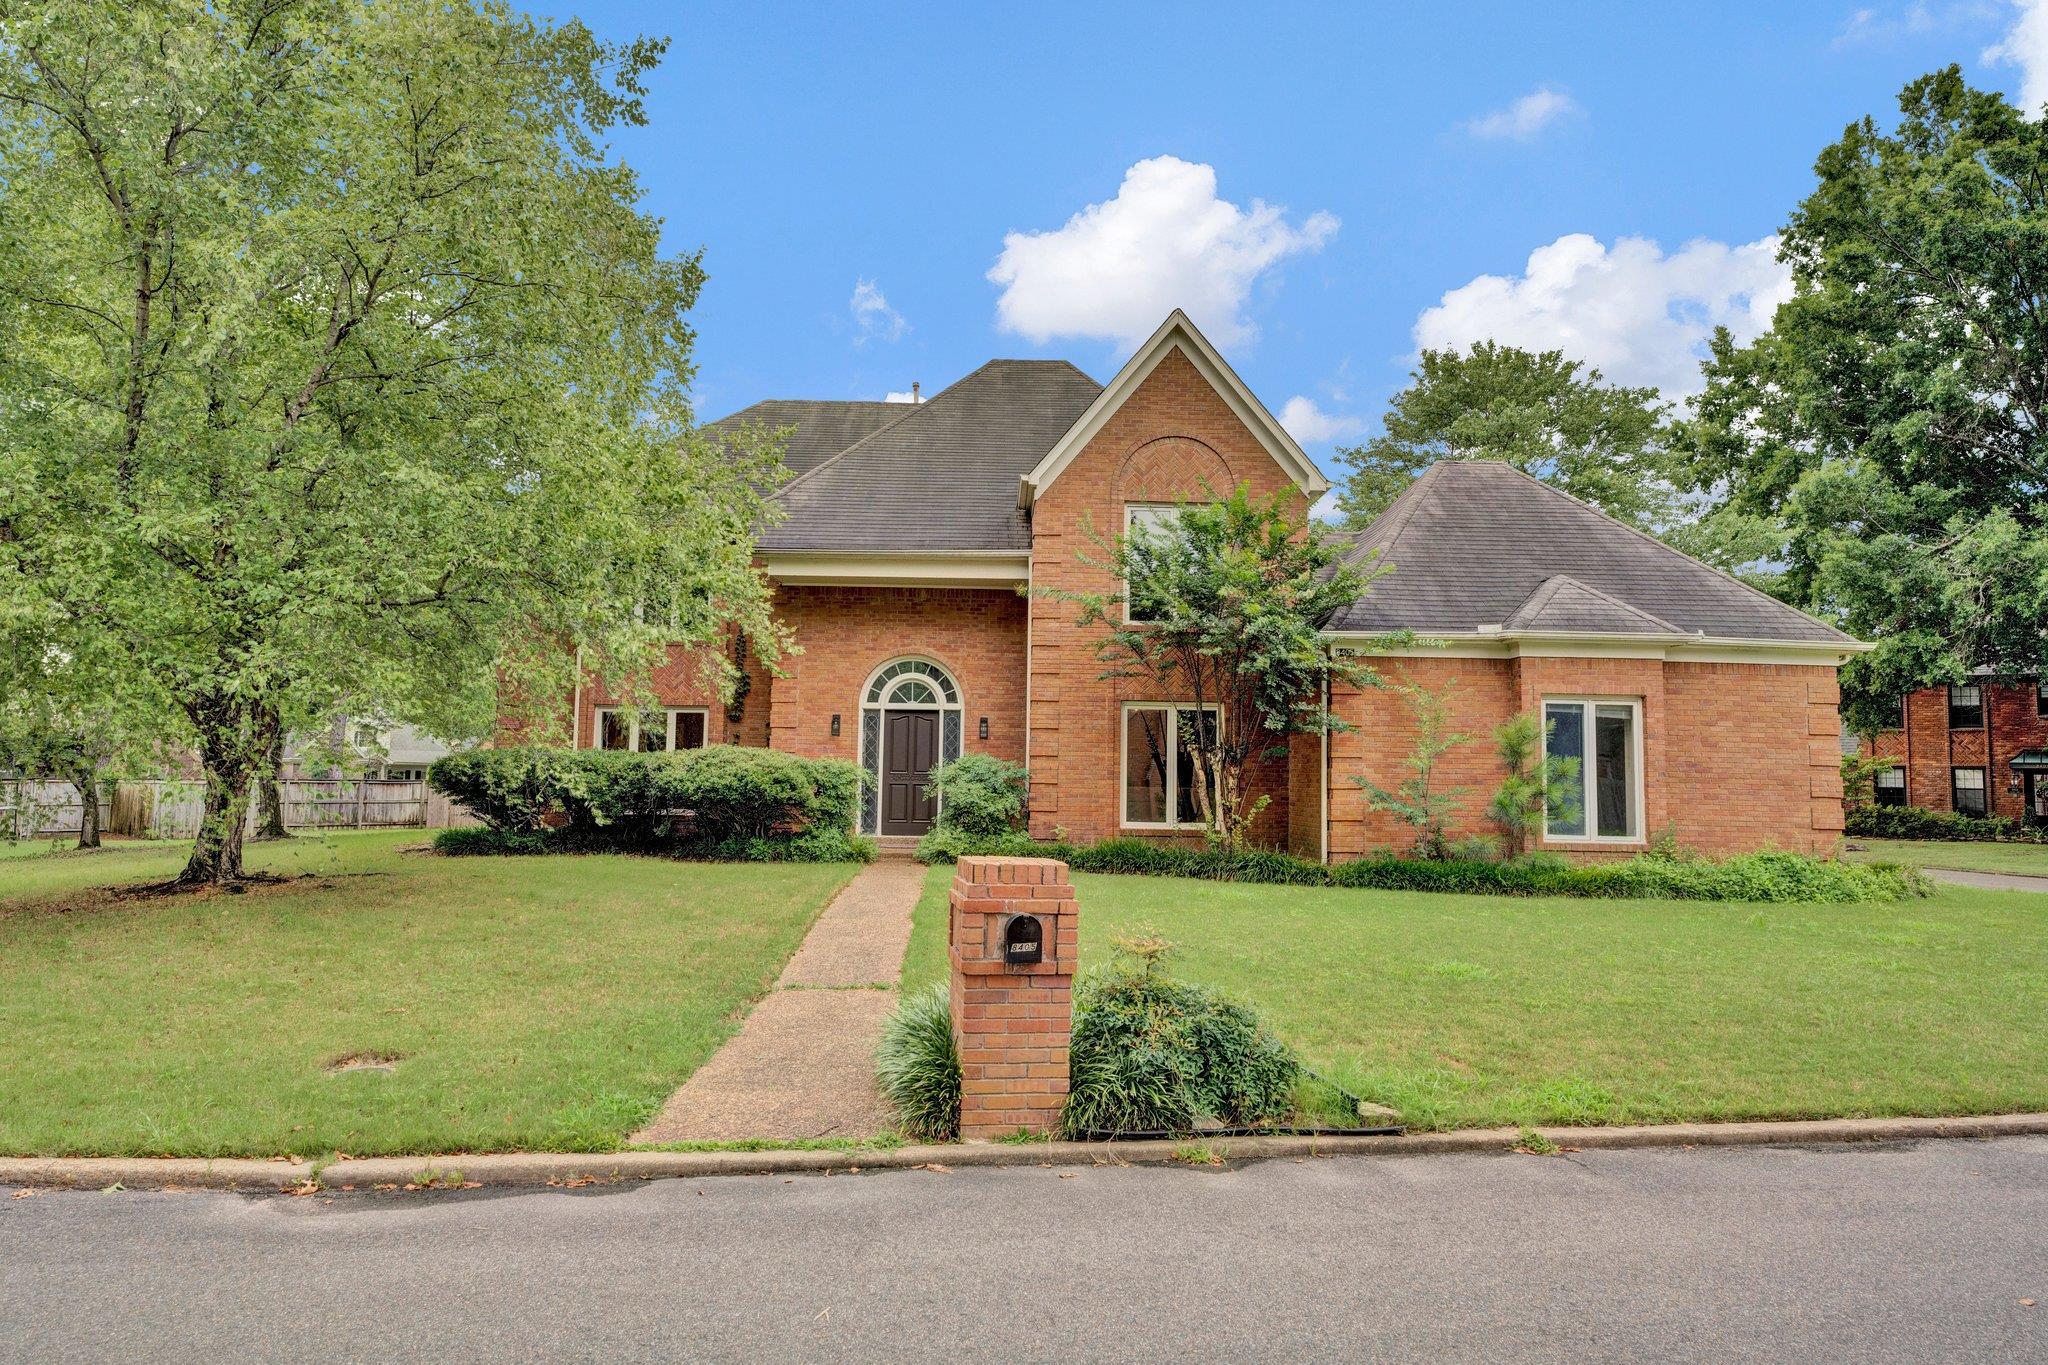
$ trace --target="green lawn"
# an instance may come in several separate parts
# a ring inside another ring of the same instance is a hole
[[[732,1032],[854,867],[838,865],[704,865],[622,857],[435,858],[415,831],[306,837],[252,848],[252,865],[315,876],[238,895],[118,900],[80,887],[169,877],[185,856],[181,845],[9,859],[0,872],[0,1149],[7,1154],[355,1154],[613,1147]],[[399,1055],[395,1070],[329,1073],[329,1062],[363,1053]]]
[[[1839,906],[1495,898],[1218,884],[1185,880],[1077,875],[1084,966],[1104,962],[1114,936],[1150,928],[1176,943],[1179,973],[1249,998],[1315,1068],[1363,1096],[1396,1107],[1410,1125],[1429,1128],[1548,1123],[1582,1124],[2048,1110],[2048,895],[1944,887],[1934,898],[1893,905]],[[942,977],[946,868],[934,868],[917,918],[905,985]]]
[[[2043,876],[2048,878],[2048,844],[2000,843],[1970,843],[1939,841],[1917,841],[1851,838],[1844,856],[1855,861],[1893,861],[1925,867]]]

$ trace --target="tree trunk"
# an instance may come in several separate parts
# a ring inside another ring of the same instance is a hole
[[[78,843],[79,849],[96,849],[101,847],[101,832],[98,808],[100,789],[96,770],[87,769],[73,780],[81,796],[81,825]]]
[[[277,721],[273,712],[238,699],[205,698],[187,709],[200,738],[200,756],[205,776],[204,812],[190,859],[174,883],[186,887],[235,885],[243,880],[243,843],[252,779],[261,762],[268,756]]]
[[[274,738],[255,781],[258,822],[254,838],[260,841],[291,838],[285,823],[281,800],[285,739],[283,726],[273,721]]]

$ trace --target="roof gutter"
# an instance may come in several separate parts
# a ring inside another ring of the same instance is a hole
[[[1474,630],[1416,631],[1410,644],[1388,649],[1364,649],[1368,652],[1404,657],[1448,656],[1505,658],[1552,655],[1600,655],[1665,658],[1674,661],[1744,661],[1742,656],[1759,656],[1785,662],[1843,663],[1848,657],[1875,649],[1874,644],[1845,637],[1837,641],[1712,636],[1705,634],[1555,632],[1551,631],[1505,631],[1483,627]],[[1385,638],[1384,633],[1324,630],[1324,637],[1363,649]]]

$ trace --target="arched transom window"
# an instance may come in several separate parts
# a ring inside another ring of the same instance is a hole
[[[923,659],[903,659],[890,664],[879,670],[869,685],[865,700],[868,705],[904,705],[957,706],[959,702],[955,686],[946,672],[937,665]]]

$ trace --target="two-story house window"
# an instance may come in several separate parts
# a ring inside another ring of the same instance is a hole
[[[1983,817],[1987,812],[1987,795],[1986,770],[1982,767],[1957,767],[1952,770],[1952,808],[1955,813]]]
[[[1906,805],[1906,773],[1903,767],[1893,767],[1878,771],[1873,777],[1873,789],[1874,803],[1879,806],[1902,807]]]
[[[2037,716],[2041,718],[2048,718],[2048,682],[2038,682],[2036,686],[2036,696]]]
[[[1983,689],[1979,684],[1951,685],[1948,690],[1949,729],[1975,729],[1984,727]]]

